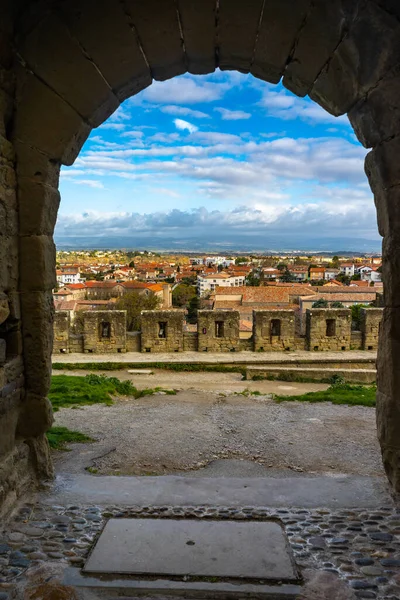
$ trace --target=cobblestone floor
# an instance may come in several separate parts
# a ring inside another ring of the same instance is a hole
[[[162,518],[253,519],[279,518],[284,525],[299,569],[317,568],[335,573],[347,582],[357,598],[385,600],[400,600],[400,511],[388,506],[374,510],[280,509],[245,507],[240,509],[229,507],[173,507],[165,506],[120,508],[116,506],[103,507],[70,505],[66,507],[25,504],[0,534],[0,600],[12,600],[14,587],[25,577],[28,569],[47,561],[78,567],[82,566],[92,546],[107,520],[112,517],[119,518],[157,517]]]

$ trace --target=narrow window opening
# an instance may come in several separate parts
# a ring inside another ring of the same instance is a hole
[[[373,347],[372,346],[368,346],[368,350],[373,350]]]
[[[111,323],[109,322],[102,322],[100,325],[100,337],[103,339],[109,339],[111,336]]]
[[[334,337],[336,334],[336,319],[326,319],[326,336],[329,337]]]
[[[277,319],[272,319],[270,323],[270,333],[271,337],[280,337],[281,333],[281,320]]]
[[[224,322],[222,321],[216,321],[215,324],[215,337],[218,338],[223,338],[224,336]]]
[[[319,347],[318,346],[314,346],[314,351],[318,351]]]
[[[159,322],[158,325],[159,328],[158,333],[158,338],[163,338],[164,340],[167,336],[167,323],[165,322]]]

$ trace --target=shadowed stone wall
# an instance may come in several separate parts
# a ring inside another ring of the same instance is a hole
[[[306,337],[308,350],[313,351],[342,351],[349,350],[351,345],[351,311],[348,309],[307,309],[306,314]]]
[[[119,352],[126,352],[126,311],[110,310],[112,311],[88,311],[83,314],[83,340],[84,352],[91,352],[99,354],[103,354]]]
[[[238,311],[218,310],[198,310],[198,351],[221,352],[237,351],[240,350],[241,342],[239,335],[239,329],[240,315]]]
[[[184,348],[183,335],[183,326],[185,314],[183,310],[164,310],[154,311],[146,310],[141,312],[141,348],[142,352],[182,352]]]
[[[379,342],[377,414],[378,431],[385,469],[394,488],[400,492],[400,358],[399,346],[400,312],[400,173],[398,165],[400,146],[400,69],[400,5],[392,0],[336,0],[320,2],[284,0],[246,3],[208,0],[196,3],[183,0],[105,1],[86,0],[54,1],[2,0],[0,24],[0,276],[1,305],[8,305],[0,318],[2,346],[6,343],[5,371],[6,391],[2,390],[0,434],[1,483],[4,497],[12,497],[24,484],[11,483],[8,467],[16,456],[21,467],[18,482],[28,481],[33,472],[50,475],[47,447],[43,435],[53,421],[46,396],[49,388],[53,313],[52,290],[55,286],[55,250],[52,237],[59,203],[58,181],[60,164],[72,165],[91,129],[101,124],[123,101],[157,80],[164,80],[183,73],[210,73],[217,67],[248,72],[271,83],[280,82],[300,97],[306,94],[334,116],[347,113],[356,135],[364,146],[371,149],[364,163],[377,208],[379,230],[383,238],[384,308]],[[6,364],[13,360],[18,367],[11,369]]]
[[[70,323],[70,315],[69,311],[56,311],[54,318],[54,325],[53,329],[54,333],[53,344],[53,353],[60,353],[69,352]]]
[[[383,308],[371,308],[367,309],[361,309],[361,323],[362,347],[366,350],[376,350],[378,347],[379,331],[383,313]]]
[[[271,311],[263,310],[255,310],[253,313],[253,329],[254,351],[276,351],[293,350],[297,347],[298,343],[295,338],[295,314],[293,310],[275,310]],[[300,343],[302,342],[302,349],[304,349],[304,340],[299,339]]]

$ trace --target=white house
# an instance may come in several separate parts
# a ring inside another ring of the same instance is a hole
[[[224,287],[234,287],[243,286],[245,283],[245,275],[235,276],[231,276],[227,273],[221,272],[220,273],[216,272],[211,274],[205,275],[198,275],[197,280],[197,291],[200,296],[210,292],[214,291],[217,286]]]
[[[84,279],[81,279],[80,271],[78,267],[63,267],[56,271],[56,277],[57,281],[61,287],[66,284],[75,284],[80,283],[84,281]]]
[[[340,271],[339,269],[332,267],[326,267],[325,270],[324,279],[329,281],[330,280],[336,279],[336,278]]]
[[[340,271],[340,272],[347,276],[352,277],[355,273],[355,265],[352,263],[343,263],[339,265]]]

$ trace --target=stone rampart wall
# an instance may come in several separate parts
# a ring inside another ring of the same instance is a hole
[[[383,308],[371,308],[367,309],[363,308],[361,311],[361,323],[362,347],[366,350],[377,350],[380,327],[383,314]]]
[[[208,310],[198,310],[198,351],[221,352],[239,351],[241,343],[239,335],[240,315],[238,311]]]
[[[317,308],[313,309],[307,309],[306,314],[306,330],[307,348],[311,351],[341,351],[350,350],[351,344],[351,311],[348,309],[326,309]]]
[[[183,326],[185,314],[183,310],[160,310],[148,311],[142,311],[141,324],[141,352],[148,352],[158,353],[167,352],[182,352],[184,348],[183,337]]]
[[[126,352],[126,311],[110,310],[112,311],[87,311],[84,315],[83,324],[84,352],[90,352],[98,354],[106,354],[116,352]]]

